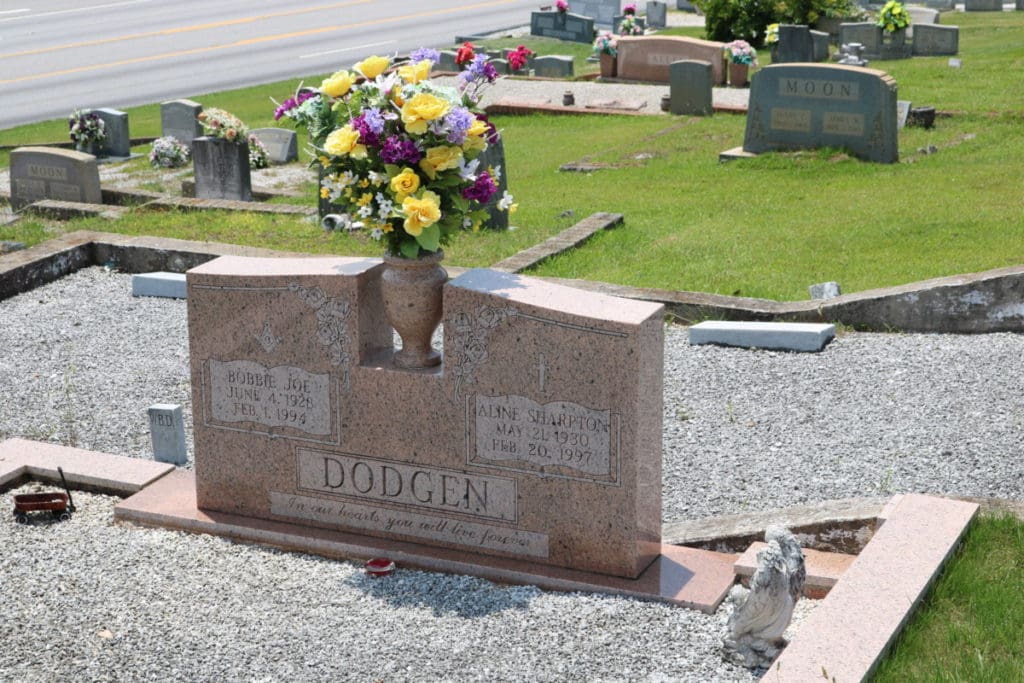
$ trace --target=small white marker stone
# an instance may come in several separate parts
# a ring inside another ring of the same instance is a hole
[[[690,345],[710,344],[754,348],[810,352],[819,352],[835,335],[835,327],[831,324],[806,323],[706,321],[689,328],[689,341]]]
[[[187,454],[182,416],[182,407],[177,404],[155,404],[148,408],[154,457],[155,461],[184,466],[187,462]]]
[[[158,272],[135,274],[132,278],[132,296],[144,296],[187,299],[186,275],[182,273]]]

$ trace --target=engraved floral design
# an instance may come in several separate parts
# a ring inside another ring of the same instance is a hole
[[[347,324],[351,309],[349,302],[336,298],[331,298],[319,287],[303,287],[295,283],[289,283],[289,290],[296,293],[299,299],[315,310],[317,322],[317,341],[328,349],[330,365],[344,368],[344,384],[348,385],[351,356],[346,350],[351,340]]]
[[[447,328],[453,330],[453,348],[448,352],[455,361],[451,370],[456,379],[453,401],[457,403],[461,401],[463,385],[475,383],[474,372],[489,360],[488,339],[491,332],[504,320],[518,315],[518,311],[512,306],[496,307],[486,304],[481,304],[472,316],[464,311],[456,311],[445,324]]]

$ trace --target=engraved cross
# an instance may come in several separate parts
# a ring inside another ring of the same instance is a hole
[[[538,370],[539,391],[545,391],[546,376],[546,372],[548,368],[546,364],[545,357],[543,354],[539,354],[539,358],[537,366]]]

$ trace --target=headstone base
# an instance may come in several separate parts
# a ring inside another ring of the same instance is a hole
[[[192,471],[179,470],[171,473],[115,507],[115,519],[147,525],[215,535],[334,558],[362,560],[372,557],[387,557],[401,567],[472,575],[503,583],[528,584],[550,590],[598,592],[658,601],[713,613],[721,603],[735,579],[732,556],[683,546],[662,544],[660,556],[635,580],[543,565],[515,559],[496,557],[322,529],[219,512],[210,515],[197,507],[195,477]]]

